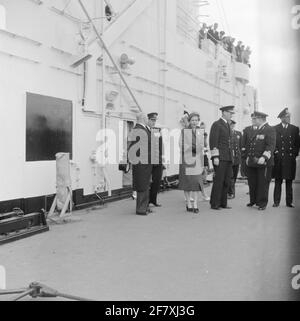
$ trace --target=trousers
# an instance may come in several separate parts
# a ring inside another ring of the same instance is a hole
[[[280,204],[282,191],[282,187],[283,179],[277,179],[275,180],[274,199],[274,203],[276,204]],[[286,186],[286,205],[291,205],[293,202],[293,185],[292,187],[293,181],[291,180],[285,180]]]
[[[232,162],[228,161],[222,161],[221,159],[219,166],[214,166],[215,172],[211,194],[211,198],[210,203],[212,207],[227,207],[227,197],[232,175]]]
[[[149,202],[153,204],[157,204],[157,196],[160,190],[160,186],[162,178],[163,170],[163,166],[161,165],[154,165],[152,169],[152,182],[150,188],[150,200]]]
[[[258,168],[250,167],[247,168],[248,180],[250,196],[250,203],[255,205],[255,204],[260,207],[266,207],[268,203],[269,197],[269,188],[271,180],[272,174],[272,167],[268,166],[266,167],[262,167]]]
[[[147,190],[143,192],[137,192],[136,207],[136,214],[145,214],[147,213],[147,209],[149,205],[149,191]]]

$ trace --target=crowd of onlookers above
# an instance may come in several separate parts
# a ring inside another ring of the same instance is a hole
[[[218,24],[216,23],[211,26],[207,26],[207,24],[203,23],[202,27],[199,32],[199,48],[202,48],[203,41],[207,39],[211,41],[216,45],[220,45],[227,51],[232,54],[232,55],[237,62],[245,63],[250,66],[250,59],[251,51],[249,46],[246,47],[242,42],[243,41],[238,41],[236,46],[236,39],[232,37],[226,35],[224,31],[218,31]]]

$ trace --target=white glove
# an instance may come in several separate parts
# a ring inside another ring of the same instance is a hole
[[[220,162],[219,158],[214,158],[213,163],[215,166],[219,166]]]
[[[266,158],[263,157],[259,158],[258,163],[260,165],[264,165],[265,163],[265,159]]]

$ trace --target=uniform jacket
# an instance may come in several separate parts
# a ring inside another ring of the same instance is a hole
[[[254,126],[248,126],[243,130],[242,141],[242,159],[246,159],[249,152],[250,146],[250,142],[253,136],[254,136],[257,129],[254,128]]]
[[[163,141],[162,137],[161,130],[160,128],[155,128],[155,127],[151,129],[151,149],[152,163],[154,166],[161,165],[162,165],[163,161],[162,162],[163,154]]]
[[[232,140],[233,158],[233,165],[240,165],[241,163],[241,159],[242,141],[242,133],[238,131],[233,131],[232,134]]]
[[[151,175],[152,171],[151,156],[151,131],[147,128],[140,124],[137,124],[129,135],[129,145],[128,158],[130,163],[132,163],[133,183],[133,190],[140,192],[144,192],[148,190],[150,185]],[[141,159],[137,164],[137,162],[135,155]]]
[[[283,128],[282,124],[278,124],[280,125],[275,126],[276,134],[276,148],[274,153],[274,157],[275,165],[273,171],[273,177],[279,179],[294,180],[296,175],[296,158],[299,154],[299,147],[300,143],[299,132],[299,128],[293,125],[289,124],[287,129]]]
[[[233,161],[232,140],[232,131],[229,125],[225,123],[224,119],[220,119],[214,123],[213,124],[211,128],[209,140],[209,142],[211,153],[212,158],[218,157],[221,161]]]
[[[246,145],[248,145],[249,149],[247,153],[247,164],[249,167],[274,166],[274,158],[273,154],[275,150],[276,144],[276,134],[275,129],[266,123],[263,127],[257,130],[252,136],[249,141],[246,141]],[[265,165],[258,165],[257,160],[263,156],[266,160]]]

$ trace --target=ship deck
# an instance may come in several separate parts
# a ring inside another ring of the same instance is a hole
[[[207,202],[200,202],[200,215],[185,212],[183,192],[174,190],[159,195],[163,207],[146,217],[134,215],[135,204],[134,200],[124,200],[109,204],[108,207],[85,210],[74,213],[74,217],[81,220],[62,225],[52,225],[49,232],[1,246],[0,265],[6,266],[7,288],[24,288],[34,281],[38,281],[62,292],[98,300],[265,300],[282,300],[295,299],[298,294],[291,286],[292,275],[291,270],[294,265],[300,264],[300,255],[297,249],[300,236],[300,226],[299,205],[294,211],[282,206],[278,209],[269,208],[263,213],[255,209],[246,208],[248,186],[244,183],[239,183],[237,189],[237,198],[229,202],[233,210],[211,211]],[[299,195],[300,185],[296,184],[295,195]],[[270,195],[274,189],[271,185]]]

